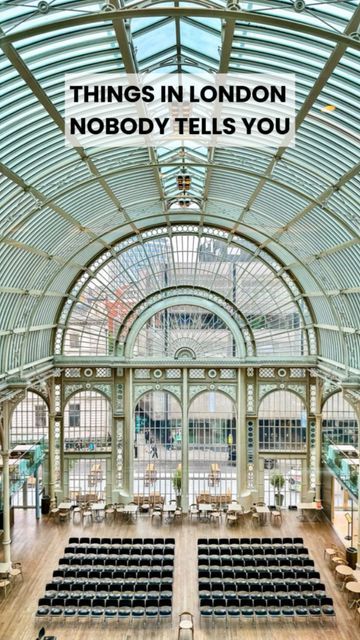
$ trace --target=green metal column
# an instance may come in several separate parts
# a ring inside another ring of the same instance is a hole
[[[124,426],[123,449],[123,487],[128,496],[132,498],[133,492],[134,458],[134,426],[133,403],[133,372],[131,368],[125,370],[124,408]]]
[[[322,382],[318,377],[316,380],[316,404],[315,427],[315,500],[320,502],[321,498],[321,458],[322,436],[322,416],[321,412],[322,396]]]
[[[50,379],[48,382],[49,394],[49,421],[48,448],[49,446],[48,455],[48,488],[50,499],[50,507],[54,508],[56,500],[55,495],[55,458],[56,454],[55,441],[55,387],[54,380]]]
[[[189,504],[189,437],[188,414],[188,372],[185,366],[182,373],[183,390],[182,405],[182,509],[187,511]]]
[[[35,486],[35,505],[36,519],[39,520],[40,518],[40,491],[39,482],[38,471],[39,467],[36,467],[35,472],[34,470]]]
[[[246,421],[246,370],[242,368],[239,368],[237,378],[237,405],[236,409],[237,427],[236,450],[237,489],[237,498],[247,489],[247,436],[246,432],[247,428]]]
[[[5,401],[3,404],[3,417],[2,440],[3,479],[3,543],[2,541],[4,562],[10,564],[11,562],[11,552],[10,513],[10,491],[9,468],[9,427],[10,419],[9,402]]]

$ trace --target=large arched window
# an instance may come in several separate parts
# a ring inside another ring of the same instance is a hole
[[[259,425],[259,450],[280,451],[306,451],[307,431],[306,409],[303,402],[295,393],[285,390],[278,390],[268,393],[260,404],[258,413]]]
[[[112,252],[106,252],[96,260],[75,284],[60,316],[55,348],[56,352],[72,356],[85,355],[110,355],[116,352],[118,340],[125,342],[127,332],[150,296],[167,297],[176,294],[182,287],[197,296],[209,299],[220,298],[224,307],[236,316],[249,355],[273,354],[298,356],[316,353],[315,336],[309,311],[303,298],[299,304],[300,290],[276,260],[249,240],[236,236],[229,238],[225,232],[210,228],[200,228],[195,225],[173,225],[170,237],[168,228],[162,228],[127,239],[115,245]],[[185,320],[203,331],[209,328],[219,336],[222,330],[221,323],[216,316],[184,309],[168,318],[174,324],[173,331],[182,332]],[[158,331],[166,326],[163,313],[155,316]],[[232,355],[231,345],[226,345],[226,353]]]
[[[236,415],[234,403],[230,398],[221,392],[215,391],[200,393],[192,402],[189,409],[189,500],[194,503],[198,500],[203,498],[211,501],[212,496],[216,502],[221,495],[221,501],[225,503],[236,497]]]
[[[356,413],[351,404],[344,398],[343,393],[339,392],[332,395],[325,401],[322,412],[322,428],[323,438],[327,438],[336,444],[350,444],[358,446],[358,423]]]
[[[176,496],[176,486],[173,480],[177,470],[181,471],[182,449],[182,433],[181,408],[177,399],[167,391],[155,391],[144,394],[138,401],[135,409],[134,478],[134,496],[149,496],[155,494],[168,501]]]
[[[64,413],[64,451],[86,452],[111,451],[112,414],[110,403],[102,394],[94,390],[81,391],[71,396],[66,405]]]
[[[48,408],[46,403],[43,398],[36,393],[29,391],[24,398],[15,408],[12,415],[10,427],[10,447],[12,448],[19,444],[28,444],[37,442],[48,439]]]

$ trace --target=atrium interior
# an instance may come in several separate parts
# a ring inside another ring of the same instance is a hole
[[[359,454],[360,387],[359,108],[360,5],[356,0],[100,0],[1,0],[0,5],[0,199],[0,636],[7,640],[35,640],[41,626],[56,639],[143,638],[215,638],[286,638],[336,640],[354,637],[360,621],[360,491]],[[285,147],[205,147],[190,138],[162,146],[111,148],[65,145],[64,75],[70,73],[144,74],[157,71],[166,74],[296,74],[296,144]],[[130,558],[134,554],[152,557],[147,576],[133,569]],[[303,555],[300,571],[292,558],[263,563],[267,552]],[[286,582],[286,597],[279,589],[290,572],[299,592]],[[189,611],[194,631],[178,617]],[[129,596],[130,577],[137,584]]]

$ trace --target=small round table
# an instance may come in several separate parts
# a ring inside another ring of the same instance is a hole
[[[331,559],[331,567],[333,571],[334,571],[337,565],[344,565],[344,558],[343,558],[336,556],[332,556]]]
[[[348,601],[350,609],[352,605],[352,604],[357,601],[358,598],[353,598],[351,602],[350,598],[350,594],[355,594],[353,595],[358,596],[360,593],[360,582],[355,581],[351,581],[346,584],[346,589],[348,592]]]
[[[335,567],[335,574],[339,576],[340,576],[340,581],[337,586],[342,586],[343,588],[344,582],[346,577],[352,576],[353,571],[352,568],[347,565],[340,564]]]
[[[335,572],[342,576],[347,576],[352,575],[353,570],[352,569],[352,568],[347,565],[344,565],[340,564],[335,567]]]

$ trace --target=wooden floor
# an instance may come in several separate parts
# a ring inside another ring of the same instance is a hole
[[[155,637],[159,640],[168,640],[177,638],[178,613],[185,609],[195,613],[195,640],[232,640],[236,639],[257,640],[347,640],[360,637],[360,632],[355,620],[355,611],[348,609],[345,596],[335,585],[333,576],[323,558],[323,548],[331,542],[340,543],[328,522],[316,523],[303,523],[298,520],[295,512],[286,512],[281,529],[267,525],[255,530],[248,524],[230,529],[224,526],[193,523],[152,525],[148,516],[139,516],[136,524],[96,523],[87,526],[50,523],[46,517],[36,523],[34,512],[17,510],[13,532],[12,559],[23,561],[24,583],[19,580],[8,594],[6,601],[0,600],[0,640],[35,640],[38,628],[43,624],[34,618],[38,598],[44,594],[45,584],[49,580],[70,535],[91,535],[128,537],[141,536],[172,536],[176,538],[175,560],[173,622],[160,625],[159,631],[152,623],[144,629],[141,622],[131,625],[126,621],[112,621],[108,623],[92,621],[71,621],[48,623],[46,627],[47,633],[51,632],[60,640],[106,640],[113,638],[128,640],[149,640]],[[333,596],[337,617],[336,627],[330,619],[322,627],[318,621],[300,621],[295,624],[283,620],[246,622],[231,621],[227,630],[224,622],[218,621],[214,629],[208,624],[199,625],[196,565],[197,537],[236,537],[241,535],[278,536],[298,535],[303,537],[310,554],[326,585],[328,595]],[[191,636],[183,632],[181,638],[186,640]]]

